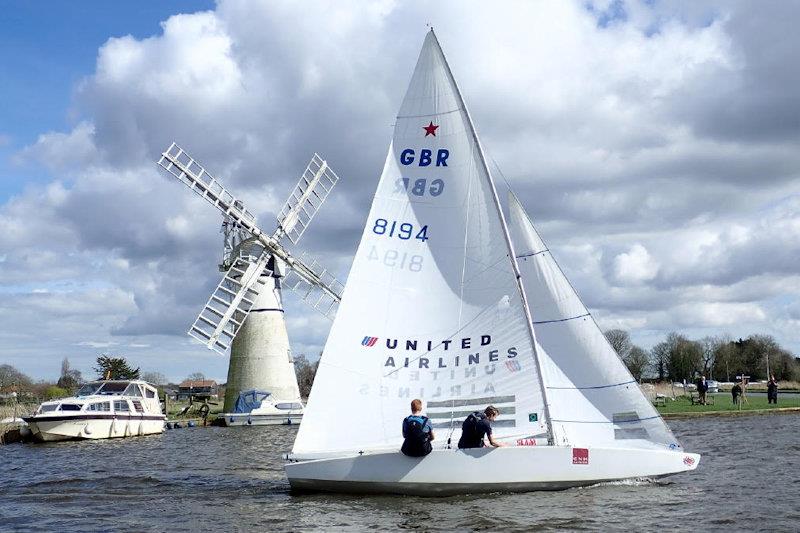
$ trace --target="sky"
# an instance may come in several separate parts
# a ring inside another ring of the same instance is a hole
[[[219,279],[220,217],[212,207],[157,171],[155,160],[175,140],[242,199],[267,230],[313,153],[319,152],[342,178],[295,251],[308,253],[345,281],[384,161],[396,115],[429,23],[435,28],[495,172],[516,191],[554,255],[602,327],[628,329],[636,343],[648,348],[675,330],[688,336],[769,334],[794,353],[800,353],[800,70],[796,57],[800,36],[792,27],[800,17],[800,2],[610,1],[542,2],[267,2],[222,0],[211,2],[1,2],[0,37],[0,364],[10,364],[37,379],[56,379],[64,356],[87,376],[100,353],[124,356],[144,371],[158,371],[177,381],[196,371],[224,382],[228,361],[185,335]],[[331,323],[287,294],[286,315],[293,352],[315,359],[321,351]]]

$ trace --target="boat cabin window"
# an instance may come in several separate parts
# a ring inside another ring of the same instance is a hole
[[[53,412],[54,411],[58,408],[58,404],[50,404],[48,405],[42,405],[39,410],[39,413],[49,412]]]
[[[100,411],[107,412],[111,411],[111,406],[110,402],[98,402],[92,403],[88,406],[87,411]]]
[[[115,412],[128,412],[130,411],[129,406],[126,400],[116,400],[118,401],[114,401],[114,408]]]
[[[98,394],[105,395],[119,395],[123,393],[129,385],[129,382],[126,381],[122,382],[106,382],[101,388],[98,392]]]
[[[279,403],[274,406],[278,409],[285,410],[297,410],[302,409],[302,404],[298,403]]]
[[[130,383],[123,393],[124,395],[134,397],[142,397],[142,394],[139,385],[134,383]]]
[[[156,396],[156,392],[148,388],[145,388],[145,394],[147,398],[155,398]]]
[[[60,407],[61,412],[62,411],[80,411],[83,405],[77,404],[62,403]]]
[[[141,413],[145,412],[140,401],[138,400],[132,400],[132,402],[136,412]]]
[[[91,395],[96,394],[99,389],[102,385],[102,383],[93,382],[95,383],[88,383],[84,385],[80,388],[76,394],[77,397],[83,396],[87,396]]]

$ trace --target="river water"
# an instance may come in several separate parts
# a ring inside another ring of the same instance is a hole
[[[282,469],[281,453],[290,448],[297,429],[287,427],[200,428],[173,430],[157,436],[113,440],[0,446],[0,530],[73,531],[208,531],[415,530],[428,531],[483,530],[506,531],[555,530],[652,531],[665,529],[799,531],[800,522],[800,414],[671,420],[669,424],[686,449],[704,455],[697,471],[654,481],[614,483],[564,491],[435,498],[386,496],[372,497],[342,495],[292,495]]]

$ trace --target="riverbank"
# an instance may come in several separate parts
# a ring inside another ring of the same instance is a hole
[[[734,416],[748,414],[772,414],[800,412],[800,394],[789,394],[779,395],[778,404],[770,404],[765,396],[750,395],[739,405],[733,405],[731,394],[725,393],[708,394],[708,397],[712,402],[705,405],[693,404],[688,396],[680,396],[674,399],[667,397],[665,405],[657,406],[657,410],[665,419],[700,416]]]

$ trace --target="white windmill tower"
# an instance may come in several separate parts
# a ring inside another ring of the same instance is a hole
[[[315,261],[310,263],[292,255],[281,243],[285,236],[295,245],[339,178],[316,153],[278,216],[278,227],[271,235],[264,232],[256,223],[255,217],[209,173],[174,142],[163,154],[158,162],[160,166],[222,212],[224,218],[225,250],[220,268],[225,274],[188,333],[222,355],[231,350],[224,410],[230,414],[241,391],[254,389],[270,392],[272,402],[284,405],[299,404],[300,396],[283,315],[281,288],[287,286],[298,293],[305,302],[332,319],[340,300],[342,285]],[[286,422],[287,416],[270,419],[273,423]]]

